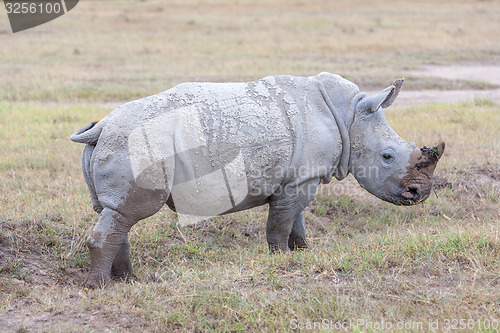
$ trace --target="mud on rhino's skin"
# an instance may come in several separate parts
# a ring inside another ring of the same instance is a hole
[[[445,149],[445,143],[441,142],[438,146],[431,148],[425,146],[419,150],[411,151],[410,158],[410,164],[407,170],[407,175],[401,179],[400,188],[405,189],[409,189],[402,193],[402,197],[409,201],[410,204],[414,204],[422,202],[427,199],[430,194],[432,186],[432,178],[437,163]],[[418,194],[418,198],[415,198],[415,193]]]
[[[428,197],[432,184],[432,173],[444,149],[444,143],[437,147],[437,153],[417,149],[415,144],[405,142],[391,129],[384,116],[382,109],[390,106],[397,96],[403,83],[402,79],[370,98],[354,84],[337,75],[322,73],[312,77],[273,76],[246,83],[184,83],[162,93],[134,101],[121,106],[104,118],[77,131],[70,137],[74,141],[86,144],[82,154],[82,167],[94,208],[99,214],[98,222],[88,240],[91,257],[91,268],[85,284],[90,287],[100,286],[113,278],[133,277],[128,251],[128,231],[138,221],[154,214],[165,204],[178,212],[182,223],[192,223],[191,215],[211,216],[234,212],[269,203],[269,214],[266,227],[266,236],[271,251],[284,251],[308,247],[302,211],[312,199],[320,182],[327,183],[334,177],[340,181],[351,172],[362,187],[378,197],[395,204],[408,205],[423,201]]]

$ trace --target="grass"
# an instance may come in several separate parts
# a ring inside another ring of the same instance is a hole
[[[170,88],[175,83],[193,80],[228,81],[249,80],[273,74],[309,75],[324,71],[342,74],[366,90],[385,88],[394,79],[425,64],[498,62],[499,45],[490,33],[499,30],[498,3],[491,1],[398,2],[389,6],[380,1],[333,2],[309,1],[241,1],[236,5],[223,0],[170,2],[130,1],[83,1],[69,14],[39,28],[11,35],[5,19],[0,24],[2,59],[0,69],[0,330],[23,332],[34,331],[284,331],[324,322],[345,325],[353,332],[379,331],[369,323],[390,322],[398,332],[397,323],[409,324],[405,331],[423,331],[438,321],[437,331],[447,330],[445,319],[474,320],[474,326],[465,330],[491,332],[500,317],[500,240],[499,236],[500,168],[499,105],[491,100],[478,100],[468,104],[427,104],[387,109],[388,123],[405,139],[429,147],[446,140],[447,150],[437,169],[436,192],[422,206],[398,207],[377,200],[362,190],[352,178],[322,186],[304,214],[312,250],[269,256],[265,239],[266,206],[213,219],[177,231],[175,214],[165,209],[131,229],[132,262],[141,282],[115,284],[103,290],[85,290],[80,287],[90,264],[85,240],[96,220],[80,170],[80,146],[67,138],[75,130],[106,115],[116,104]],[[436,80],[407,77],[405,89],[491,89],[491,84],[467,80]]]

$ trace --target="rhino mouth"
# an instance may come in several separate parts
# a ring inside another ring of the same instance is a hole
[[[399,198],[396,203],[397,205],[408,206],[416,205],[422,202],[423,202],[429,198],[431,192],[430,188],[428,191],[423,192],[418,189],[412,187],[407,190],[402,192]],[[433,183],[431,183],[430,186],[432,188]]]
[[[416,205],[426,200],[430,196],[431,190],[423,192],[419,190],[411,188],[409,189],[400,189],[393,195],[379,196],[381,200],[400,206],[411,206]]]

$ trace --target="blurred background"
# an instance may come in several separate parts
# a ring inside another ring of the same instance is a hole
[[[405,89],[494,89],[490,82],[477,77],[443,77],[439,80],[412,73],[425,65],[476,64],[498,64],[500,60],[500,2],[484,0],[450,1],[362,1],[287,0],[267,1],[188,0],[178,1],[143,0],[101,1],[82,1],[70,12],[55,20],[35,28],[12,34],[4,8],[0,9],[0,98],[5,100],[84,101],[92,102],[125,101],[159,92],[184,81],[247,81],[275,74],[314,75],[322,71],[340,74],[358,84],[362,90],[377,90],[387,86],[397,77],[406,77]]]

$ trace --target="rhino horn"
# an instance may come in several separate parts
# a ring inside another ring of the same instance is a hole
[[[389,107],[397,97],[404,81],[404,79],[402,78],[395,81],[394,84],[388,87],[380,92],[374,96],[363,98],[358,104],[357,109],[362,112],[369,113],[376,112],[380,107],[385,108]]]
[[[440,142],[442,143],[438,144],[437,149],[438,157],[438,161],[441,158],[444,152],[445,148],[445,142]]]
[[[432,148],[424,147],[419,150],[423,153],[421,154],[428,157],[427,158],[431,160],[436,164],[442,156],[444,152],[445,148],[445,142],[442,142],[436,146]]]

